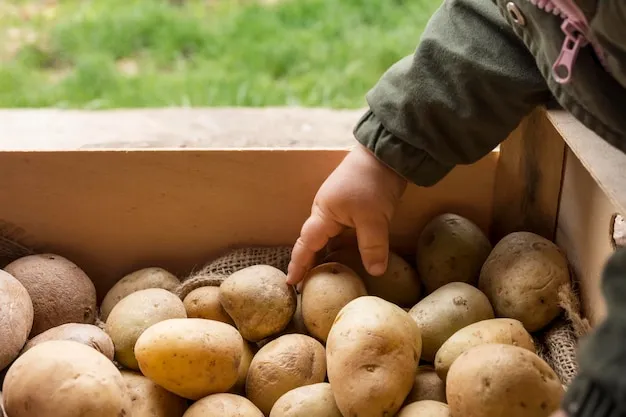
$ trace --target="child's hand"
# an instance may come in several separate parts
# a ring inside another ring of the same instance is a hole
[[[295,244],[288,272],[288,284],[295,284],[300,282],[313,264],[316,252],[320,250],[328,243],[329,239],[338,235],[347,227],[356,229],[358,244],[364,265],[370,274],[376,276],[382,275],[386,271],[389,246],[389,223],[394,213],[396,206],[406,187],[407,181],[382,163],[367,149],[359,144],[342,162],[321,186],[314,200],[310,217],[303,225],[300,237]]]

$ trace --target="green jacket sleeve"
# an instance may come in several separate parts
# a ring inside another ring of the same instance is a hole
[[[435,184],[457,165],[475,162],[489,153],[504,139],[534,107],[548,102],[551,96],[531,54],[512,30],[494,3],[483,0],[444,0],[442,5],[429,21],[415,54],[403,59],[391,67],[367,95],[369,109],[355,127],[354,133],[357,140],[371,150],[380,160],[417,185],[428,186]]]

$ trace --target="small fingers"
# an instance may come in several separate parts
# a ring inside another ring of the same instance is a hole
[[[356,224],[356,230],[359,250],[362,258],[363,264],[370,275],[379,276],[385,273],[387,269],[389,249],[389,226],[388,221],[383,217],[373,219],[366,219]]]

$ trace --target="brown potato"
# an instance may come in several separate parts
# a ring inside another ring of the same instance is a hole
[[[189,318],[200,318],[219,321],[235,326],[235,323],[224,309],[219,300],[219,295],[220,291],[219,287],[209,286],[203,286],[192,291],[185,297],[183,301]]]
[[[449,407],[444,403],[428,400],[421,401],[412,403],[402,408],[396,417],[450,417]]]
[[[48,330],[29,340],[23,348],[23,353],[37,345],[50,340],[70,340],[78,342],[91,347],[104,355],[112,361],[114,357],[114,347],[113,342],[107,333],[95,325],[76,323],[68,323]]]
[[[263,413],[250,401],[244,397],[228,393],[218,393],[203,398],[193,404],[182,417],[210,417],[214,416],[225,417],[263,417]]]
[[[446,403],[445,383],[437,374],[434,367],[425,365],[419,366],[415,377],[415,381],[413,386],[405,401],[405,404],[421,401],[428,400]]]
[[[457,331],[470,324],[483,320],[494,318],[494,312],[486,296],[476,288],[468,284],[460,282],[455,282],[442,286],[427,296],[412,308],[409,313],[419,327],[422,338],[422,360],[433,363],[436,353],[444,342]]]
[[[346,266],[336,263],[326,263],[313,268],[304,279],[302,289],[302,316],[306,327],[311,335],[325,343],[337,313],[349,302],[358,297],[367,295],[365,285],[355,272]]]
[[[231,393],[245,395],[245,389],[248,371],[253,358],[256,352],[256,347],[252,344],[244,340],[243,347],[242,357],[240,363],[238,377],[237,381],[230,391]]]
[[[69,260],[58,255],[50,254],[25,256],[5,266],[5,271],[12,275],[23,284],[29,294],[32,301],[34,313],[34,320],[30,335],[31,338],[51,328],[68,323],[77,323],[94,324],[97,312],[95,286],[83,270]]]
[[[103,300],[100,307],[100,320],[106,322],[111,311],[116,304],[122,299],[134,292],[141,290],[152,288],[159,288],[171,291],[175,290],[180,284],[180,280],[174,275],[162,268],[156,267],[150,267],[135,271],[125,276],[121,279],[108,291]]]
[[[472,348],[463,353],[451,366],[447,379],[447,397],[452,417],[548,417],[559,408],[564,392],[558,377],[548,364],[531,351],[520,347],[502,344],[484,344]]]
[[[329,334],[327,344],[328,376],[338,408],[344,416],[375,417],[386,415],[394,416],[401,407],[413,384],[420,357],[421,341],[418,327],[408,314],[399,307],[378,297],[366,296],[357,298],[346,305],[339,313]]]
[[[376,296],[402,307],[409,307],[418,302],[422,294],[422,289],[419,277],[415,269],[396,253],[390,250],[387,271],[381,276],[373,276],[367,273],[362,261],[358,248],[354,247],[348,247],[332,252],[326,256],[324,262],[337,262],[347,266],[353,270],[364,282],[368,294],[372,296]]]
[[[524,328],[519,320],[498,318],[494,319],[485,320],[471,324],[461,329],[452,335],[441,347],[436,354],[435,363],[436,371],[440,378],[445,381],[448,372],[451,365],[462,353],[475,346],[482,344],[491,343],[508,344],[524,348],[534,353],[535,349],[533,338]]]
[[[297,334],[289,334],[280,337],[270,342],[260,349],[253,359],[249,369],[246,385],[247,396],[265,415],[269,414],[276,401],[287,392],[298,387],[323,382],[326,374],[326,363],[325,350],[321,343],[309,336]]]
[[[7,272],[0,270],[0,336],[0,366],[0,370],[6,368],[11,362],[17,358],[27,340],[33,324],[34,316],[33,305],[26,288],[15,278]]]
[[[342,415],[337,407],[330,384],[328,383],[319,383],[300,387],[292,390],[280,397],[271,410],[269,417],[342,417]]]
[[[128,416],[135,417],[182,417],[187,408],[187,401],[166,390],[141,374],[131,371],[120,371],[123,377],[131,400],[131,412]]]
[[[5,412],[12,417],[39,417],[43,416],[66,417],[75,417],[79,409],[81,414],[96,417],[105,417],[130,415],[130,399],[121,373],[109,359],[94,349],[78,342],[63,340],[52,340],[37,345],[19,357],[8,370],[3,386]]]
[[[286,283],[286,275],[278,269],[267,265],[256,265],[237,271],[230,276],[220,285],[220,302],[226,311],[234,321],[242,336],[252,342],[257,342],[284,330],[292,319],[296,309],[296,294],[294,289]]]
[[[427,292],[431,293],[441,287],[452,282],[463,282],[475,285],[478,279],[481,267],[492,249],[491,243],[481,229],[471,221],[456,214],[446,213],[433,218],[425,227],[419,237],[417,246],[416,263],[418,272]]]

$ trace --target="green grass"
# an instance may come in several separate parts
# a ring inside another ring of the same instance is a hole
[[[285,0],[273,5],[264,5],[251,1],[220,0],[186,1],[182,7],[160,0],[63,0],[55,7],[53,17],[37,12],[27,20],[17,12],[28,6],[29,2],[12,0],[9,8],[3,11],[0,5],[0,107],[118,108],[123,107],[200,106],[266,106],[289,105],[352,108],[364,105],[364,96],[387,68],[400,58],[413,52],[425,24],[442,0]],[[23,34],[31,32],[37,37],[34,41],[8,41],[11,31]],[[3,45],[14,45],[13,51],[1,51]]]

